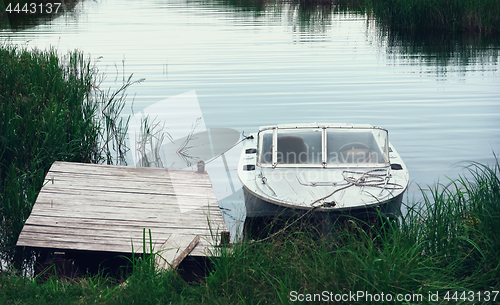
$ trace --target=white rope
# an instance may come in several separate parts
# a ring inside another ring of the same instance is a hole
[[[342,175],[345,181],[349,183],[349,184],[341,188],[337,189],[328,195],[314,201],[311,204],[312,207],[323,207],[334,206],[338,203],[333,200],[329,202],[325,201],[328,198],[334,195],[335,193],[353,186],[364,187],[371,187],[382,188],[381,192],[386,189],[389,190],[403,189],[403,186],[399,184],[389,182],[390,176],[388,170],[384,169],[374,169],[366,172],[348,171],[343,171]],[[351,176],[346,176],[346,174],[351,174],[362,175],[358,178]],[[381,174],[374,174],[379,171],[385,172]],[[314,205],[319,202],[323,202],[319,205]]]

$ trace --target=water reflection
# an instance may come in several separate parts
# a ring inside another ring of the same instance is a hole
[[[367,35],[375,30],[374,43],[385,47],[387,54],[406,54],[410,56],[417,56],[433,64],[440,66],[453,65],[466,65],[477,62],[488,62],[496,64],[500,55],[500,36],[492,34],[468,34],[402,32],[379,25],[376,19],[365,7],[356,4],[336,3],[316,1],[254,0],[232,0],[196,1],[187,0],[187,5],[203,6],[209,8],[234,13],[235,19],[248,18],[253,18],[256,23],[261,17],[291,28],[300,43],[317,42],[325,39],[333,23],[339,20],[366,20]]]
[[[483,63],[498,64],[500,57],[500,36],[490,36],[463,34],[459,35],[455,35],[448,33],[421,34],[415,33],[411,34],[398,32],[388,32],[380,31],[380,36],[379,40],[386,43],[387,54],[406,54],[415,58],[423,59],[429,64],[441,67],[449,67],[461,66],[465,69],[469,65],[478,63]],[[444,74],[448,69],[440,70]]]
[[[365,18],[365,9],[358,5],[348,5],[344,3],[334,3],[327,1],[310,1],[262,0],[218,0],[210,1],[188,0],[186,4],[214,8],[227,12],[233,12],[237,18],[248,17],[258,18],[265,17],[292,27],[294,32],[311,33],[316,33],[320,34],[329,31],[329,27],[334,19],[339,15],[346,18],[346,15]]]
[[[193,1],[189,0],[187,2],[188,4],[193,3],[199,5],[203,5],[220,7],[229,8],[233,8],[235,12],[250,12],[254,16],[258,16],[262,15],[267,11],[268,11],[274,1],[264,0],[227,0],[201,1],[197,0]]]

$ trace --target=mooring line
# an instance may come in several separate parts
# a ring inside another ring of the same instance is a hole
[[[233,145],[229,148],[218,155],[212,158],[205,162],[205,164],[207,164],[218,158],[230,150],[244,141],[248,139],[253,139],[254,137],[252,135],[248,136],[244,136],[243,134],[244,138],[243,139],[239,141],[235,144]]]

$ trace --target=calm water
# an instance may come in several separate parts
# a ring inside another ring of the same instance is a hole
[[[457,162],[471,160],[487,163],[493,163],[493,151],[500,153],[500,44],[486,39],[456,42],[436,38],[429,40],[389,38],[383,35],[374,22],[360,15],[324,10],[303,10],[287,5],[257,10],[211,1],[168,0],[146,1],[103,0],[78,2],[71,10],[55,18],[24,29],[6,29],[0,32],[0,36],[17,44],[40,48],[56,47],[61,53],[77,48],[95,59],[102,56],[97,65],[107,76],[103,86],[117,87],[125,76],[134,73],[134,79],[147,78],[144,82],[129,89],[130,102],[125,114],[138,113],[167,98],[194,91],[197,101],[191,109],[171,103],[163,111],[176,118],[185,117],[183,130],[192,126],[193,114],[201,114],[200,130],[211,128],[229,128],[252,133],[261,125],[298,122],[334,122],[367,123],[388,128],[392,143],[408,165],[412,182],[408,193],[410,198],[419,197],[418,184],[423,186],[446,180],[445,176],[456,177],[462,170],[455,166]],[[229,218],[234,217],[241,208],[237,179],[232,171],[236,166],[234,159],[228,156],[224,166],[212,178],[214,186],[220,185],[225,195],[237,193],[222,203]],[[183,134],[169,124],[168,131],[173,134]]]

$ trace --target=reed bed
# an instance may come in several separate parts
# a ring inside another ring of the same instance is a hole
[[[460,177],[447,185],[439,185],[423,190],[424,200],[408,207],[408,214],[397,222],[385,221],[381,215],[380,221],[370,222],[352,218],[331,224],[330,231],[318,230],[305,223],[295,225],[285,232],[263,242],[246,241],[219,250],[208,275],[194,282],[187,282],[180,276],[181,272],[162,272],[154,269],[152,255],[131,261],[133,272],[124,285],[119,280],[103,276],[89,276],[77,279],[62,280],[55,277],[45,282],[19,277],[0,276],[0,300],[4,303],[15,301],[21,304],[53,303],[152,304],[283,304],[303,300],[329,301],[343,295],[349,298],[345,303],[445,304],[471,300],[471,294],[476,303],[484,302],[488,296],[491,303],[500,287],[500,245],[498,238],[500,231],[500,167],[498,163],[490,167],[475,163],[467,167],[470,178]],[[406,301],[388,301],[389,295],[393,298],[401,295]],[[354,300],[350,296],[361,292],[366,296]],[[386,301],[374,301],[383,295]]]
[[[441,33],[466,33],[476,35],[491,35],[500,32],[500,2],[496,0],[280,0],[279,3],[290,3],[298,5],[299,11],[309,11],[324,12],[326,7],[330,7],[329,12],[346,12],[364,14],[375,19],[381,28],[393,32],[410,34],[420,34],[425,33],[435,35]],[[271,6],[275,3],[271,1],[267,4]]]
[[[118,162],[126,150],[124,139],[128,120],[122,119],[120,115],[126,96],[125,91],[133,82],[130,78],[116,91],[103,91],[99,89],[101,77],[93,64],[79,52],[71,53],[61,59],[54,50],[44,51],[19,49],[13,46],[1,45],[0,50],[0,252],[2,256],[1,263],[10,264],[16,255],[15,244],[24,224],[30,213],[38,193],[43,185],[45,176],[53,162],[57,160],[64,161],[104,163]]]
[[[371,5],[375,19],[379,20],[381,24],[391,30],[411,32],[453,32],[457,33],[462,32],[466,32],[482,34],[500,33],[500,2],[495,0],[371,0]]]

